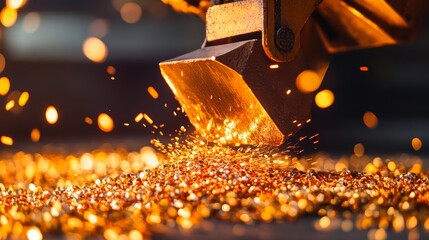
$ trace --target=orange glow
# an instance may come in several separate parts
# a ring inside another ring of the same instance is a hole
[[[12,138],[8,136],[1,136],[0,139],[1,143],[8,146],[12,146],[13,144],[14,143]]]
[[[412,139],[411,144],[413,148],[415,151],[419,151],[422,147],[422,141],[418,138],[416,137]]]
[[[105,113],[100,113],[97,120],[98,126],[103,132],[111,132],[114,128],[114,122],[112,118],[108,115]]]
[[[23,30],[27,33],[32,33],[36,32],[39,28],[41,23],[41,18],[39,13],[35,12],[31,12],[27,14],[26,14],[23,20],[22,24]]]
[[[30,136],[31,140],[36,143],[39,142],[41,135],[40,130],[36,128],[35,128],[31,130]]]
[[[142,15],[142,10],[139,4],[138,4],[134,2],[126,2],[120,9],[120,13],[121,17],[126,23],[133,24],[139,21]]]
[[[370,69],[366,66],[361,66],[360,69],[360,71],[365,72],[366,72]]]
[[[150,94],[153,99],[157,99],[159,96],[159,95],[155,88],[151,86],[147,88],[147,90],[149,94]]]
[[[109,65],[106,69],[107,73],[111,75],[115,75],[116,73],[116,69],[112,66]]]
[[[93,124],[93,120],[89,117],[85,117],[84,122],[88,124],[88,125],[92,125]]]
[[[141,121],[143,118],[143,113],[139,113],[135,118],[136,119],[134,119],[136,123],[137,121],[137,123]]]
[[[296,85],[297,89],[303,93],[310,93],[316,91],[320,86],[322,82],[322,78],[314,71],[310,70],[306,70],[302,72],[301,72],[296,79]]]
[[[5,106],[5,110],[8,111],[12,109],[15,105],[15,101],[13,100],[11,100],[7,102]]]
[[[3,72],[4,69],[6,65],[6,60],[3,54],[0,53],[0,73]]]
[[[25,0],[6,0],[6,6],[9,8],[14,9],[18,9],[22,7],[26,4],[27,1]]]
[[[89,26],[88,31],[90,35],[99,38],[101,38],[106,36],[109,30],[109,24],[107,20],[103,19],[97,19],[93,21],[92,21]]]
[[[43,235],[42,234],[38,228],[34,226],[35,227],[32,227],[28,230],[27,235],[28,240],[41,240],[43,239]]]
[[[377,127],[378,123],[378,119],[376,115],[374,113],[370,112],[365,112],[365,114],[363,116],[363,121],[366,126],[371,129],[373,129]]]
[[[92,61],[97,63],[101,63],[105,61],[107,57],[108,51],[107,46],[100,39],[93,37],[89,37],[91,38],[87,38],[83,44],[83,52],[86,57]]]
[[[10,88],[10,82],[8,78],[6,77],[1,77],[0,80],[0,95],[4,96],[5,95],[9,92]]]
[[[320,108],[327,108],[331,106],[334,103],[335,97],[332,91],[331,91],[327,89],[321,91],[316,94],[315,99],[316,105]]]
[[[58,113],[55,107],[53,106],[49,106],[46,110],[45,115],[46,119],[49,124],[53,124],[57,123],[58,119]]]
[[[143,115],[143,116],[146,121],[150,124],[153,124],[153,120],[146,114]]]
[[[18,105],[22,107],[26,105],[28,101],[30,96],[28,92],[25,92],[21,93],[21,94],[18,100]]]
[[[5,27],[12,27],[16,22],[18,15],[16,9],[8,8],[10,7],[4,7],[0,13],[0,20],[1,24]]]
[[[363,145],[364,144],[359,143],[355,145],[354,148],[354,154],[358,157],[362,157],[365,153],[365,149]]]

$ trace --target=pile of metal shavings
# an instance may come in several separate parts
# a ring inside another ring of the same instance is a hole
[[[124,149],[105,150],[99,149],[76,156],[68,154],[30,154],[22,152],[0,156],[0,238],[23,239],[38,239],[58,235],[76,239],[103,237],[107,239],[144,239],[152,237],[153,229],[177,228],[191,231],[199,228],[203,219],[212,219],[249,224],[257,222],[292,221],[304,215],[318,216],[313,226],[316,230],[325,231],[340,229],[346,232],[356,229],[369,231],[377,238],[386,237],[386,229],[391,228],[397,232],[408,231],[418,235],[418,231],[429,231],[429,183],[428,174],[423,172],[421,162],[410,159],[394,161],[386,159],[353,156],[334,160],[325,155],[314,155],[312,161],[289,156],[274,150],[251,147],[232,148],[218,145],[211,146],[202,141],[195,140],[165,146],[158,141],[153,144],[159,149],[157,154],[150,147],[144,147],[138,152],[130,152]]]

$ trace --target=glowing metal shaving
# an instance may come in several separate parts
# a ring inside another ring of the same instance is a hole
[[[28,101],[30,96],[28,92],[22,92],[19,98],[18,103],[18,104],[20,107],[24,107],[27,103]]]
[[[5,145],[8,146],[12,146],[14,142],[12,138],[8,136],[1,136],[0,138],[0,142]]]
[[[150,94],[153,99],[158,99],[159,95],[155,88],[151,86],[147,88],[147,90],[149,94]]]
[[[12,109],[15,105],[15,101],[13,100],[11,100],[7,102],[5,106],[5,110],[8,111]]]
[[[143,118],[150,124],[153,124],[153,120],[146,114],[143,114]]]
[[[114,127],[114,122],[112,118],[107,114],[105,113],[100,113],[97,119],[98,128],[104,132],[109,132],[113,131]]]

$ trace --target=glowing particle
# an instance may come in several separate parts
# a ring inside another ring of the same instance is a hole
[[[30,183],[29,186],[29,190],[33,192],[36,191],[37,188],[36,187],[33,183]]]
[[[268,67],[271,69],[278,69],[279,67],[279,65],[277,64],[273,64]]]
[[[53,124],[57,123],[58,119],[58,113],[55,107],[54,106],[50,106],[46,109],[45,116],[45,117],[47,121],[49,124]]]
[[[416,137],[412,139],[411,143],[412,147],[415,151],[419,151],[422,147],[422,141],[418,138]]]
[[[360,66],[359,70],[363,72],[366,72],[370,69],[366,66]]]
[[[28,101],[30,96],[29,93],[25,91],[26,92],[22,92],[18,100],[18,105],[22,107],[26,105]]]
[[[5,95],[9,92],[10,88],[10,82],[8,78],[6,77],[1,77],[0,80],[0,95],[4,96]]]
[[[144,114],[143,113],[139,113],[135,118],[134,120],[136,121],[134,122],[138,122],[137,123],[141,121],[143,118]]]
[[[159,96],[159,95],[155,88],[151,86],[149,86],[147,90],[149,94],[150,94],[153,99],[157,99]]]
[[[319,220],[319,224],[322,229],[325,229],[329,227],[331,223],[331,219],[330,221],[329,217],[325,216],[323,217]]]
[[[363,116],[363,121],[366,126],[371,129],[373,129],[377,127],[378,123],[378,119],[376,115],[372,112],[365,112]]]
[[[142,234],[137,230],[131,230],[129,233],[128,239],[129,238],[131,240],[131,239],[134,240],[142,240],[144,239]]]
[[[143,116],[146,121],[150,124],[153,124],[153,120],[146,114],[143,115]]]
[[[94,62],[99,63],[103,62],[106,60],[108,52],[107,46],[99,39],[94,37],[90,37],[85,40],[82,47],[84,55],[89,59]]]
[[[97,216],[91,213],[88,215],[88,221],[92,224],[96,224],[98,220]]]
[[[0,139],[1,143],[7,146],[12,146],[13,144],[14,143],[12,138],[8,136],[1,136]]]
[[[293,90],[290,89],[286,90],[286,95],[290,95],[292,91]]]
[[[310,70],[305,70],[298,75],[295,82],[297,89],[303,93],[310,93],[316,91],[320,86],[322,82],[322,78],[314,71]]]
[[[1,24],[5,27],[12,27],[16,22],[18,16],[17,11],[17,10],[12,8],[6,7],[4,7],[0,13],[0,20]]]
[[[105,37],[107,34],[109,30],[109,24],[107,20],[103,19],[94,19],[90,24],[88,28],[88,33],[92,36],[99,38]]]
[[[30,136],[31,140],[36,143],[39,142],[41,135],[40,130],[36,128],[35,128],[31,130]]]
[[[123,123],[123,125],[127,127],[130,126],[130,123]]]
[[[359,143],[355,145],[354,148],[354,153],[357,157],[361,157],[363,156],[365,152],[365,148],[364,148],[363,144]]]
[[[100,113],[97,120],[98,126],[103,132],[111,132],[114,128],[114,122],[112,118],[108,115],[105,113]]]
[[[9,8],[14,9],[18,9],[24,6],[27,1],[28,0],[6,0],[6,6]]]
[[[93,124],[93,120],[89,117],[85,117],[84,120],[85,123],[89,125],[92,125]]]
[[[41,23],[41,18],[39,13],[35,12],[31,12],[27,14],[26,14],[24,18],[23,19],[22,26],[24,31],[29,34],[36,32],[39,28]]]
[[[80,166],[83,170],[87,171],[91,171],[93,169],[94,165],[92,156],[89,154],[83,154],[81,158],[80,159]]]
[[[8,111],[12,109],[15,105],[15,101],[13,100],[11,100],[7,102],[5,106],[5,110]]]
[[[108,74],[113,75],[117,74],[116,73],[116,69],[112,66],[110,65],[108,66],[107,66],[106,70]]]
[[[6,60],[3,54],[0,53],[0,73],[3,72],[4,69],[6,65]]]
[[[26,235],[29,240],[39,240],[43,239],[43,235],[42,234],[38,228],[34,226],[35,227],[32,227],[28,230]]]
[[[133,24],[139,21],[142,15],[142,10],[139,4],[138,4],[134,2],[126,2],[120,9],[120,15],[124,22],[131,24]]]
[[[315,97],[315,102],[318,107],[323,109],[329,107],[334,103],[335,97],[332,91],[326,89],[317,93]]]

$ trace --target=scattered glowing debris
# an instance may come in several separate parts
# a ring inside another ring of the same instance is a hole
[[[143,113],[139,113],[135,118],[136,119],[134,119],[136,123],[140,122],[143,118],[144,114],[143,116]]]
[[[107,46],[104,43],[104,42],[99,39],[94,37],[90,37],[85,40],[83,44],[83,52],[86,57],[92,61],[98,63],[104,62],[106,60],[108,52]]]
[[[415,151],[419,151],[422,147],[422,141],[418,138],[416,137],[412,139],[411,143],[412,147]]]
[[[46,109],[45,116],[45,117],[47,121],[49,124],[53,124],[57,123],[58,119],[59,116],[57,111],[55,107],[54,106],[50,106]]]
[[[88,28],[88,31],[90,35],[98,38],[102,38],[106,36],[109,30],[109,24],[107,20],[103,19],[94,19],[90,24]]]
[[[16,22],[18,14],[16,9],[13,9],[6,6],[7,7],[4,7],[0,13],[0,21],[3,26],[8,28],[13,26]]]
[[[361,70],[359,71],[366,72],[370,69],[366,66],[362,66],[359,68]]]
[[[36,227],[34,226],[30,228],[27,232],[27,236],[28,240],[42,240],[43,238],[43,236],[39,229]]]
[[[277,64],[273,64],[268,67],[271,69],[278,69],[279,67],[279,65]]]
[[[41,134],[39,129],[35,128],[31,130],[30,136],[31,140],[36,143],[40,141]]]
[[[114,122],[112,118],[107,114],[106,113],[103,113],[99,114],[97,121],[99,129],[103,131],[104,132],[111,132],[114,128]]]
[[[9,8],[14,9],[18,9],[22,7],[26,4],[27,0],[6,0],[6,6]]]
[[[89,125],[92,125],[93,124],[93,120],[89,117],[85,117],[84,120],[85,123]]]
[[[155,88],[151,86],[149,86],[147,90],[149,94],[150,94],[153,99],[157,99],[159,96],[159,95]]]
[[[14,100],[10,100],[6,103],[5,108],[5,110],[8,111],[12,109],[15,105],[15,101]]]
[[[290,95],[292,91],[293,90],[290,89],[286,90],[286,95]]]
[[[138,4],[134,2],[128,2],[124,4],[123,4],[121,8],[120,9],[120,15],[124,22],[131,24],[133,24],[139,21],[142,15],[142,10],[139,4]]]
[[[153,120],[146,114],[143,114],[144,119],[150,124],[153,124]]]
[[[327,108],[331,106],[334,103],[335,97],[332,91],[326,89],[317,93],[315,97],[315,102],[318,107],[324,109],[322,108]]]
[[[322,82],[322,78],[314,71],[310,70],[305,70],[298,75],[295,82],[297,89],[303,93],[311,93],[317,90],[320,86]]]
[[[29,12],[31,13],[26,14],[24,18],[23,19],[22,26],[24,31],[29,34],[36,32],[39,28],[41,23],[41,17],[39,13],[35,12]]]
[[[4,96],[5,95],[9,92],[10,88],[10,82],[8,78],[6,77],[1,77],[0,80],[0,95]]]
[[[116,74],[116,70],[115,67],[114,67],[110,65],[108,66],[107,66],[106,70],[109,75],[115,75]]]
[[[6,64],[6,60],[3,54],[0,53],[0,73],[4,71],[3,70],[5,69]]]
[[[366,126],[371,129],[373,129],[377,127],[378,123],[378,117],[372,112],[365,112],[363,116],[363,121]]]
[[[24,107],[27,103],[29,99],[30,96],[28,92],[24,91],[25,92],[22,92],[18,100],[18,104],[20,107]]]
[[[355,145],[354,148],[354,153],[357,157],[361,157],[364,156],[365,152],[365,148],[364,148],[363,144],[359,143]]]
[[[14,142],[12,138],[8,136],[1,136],[0,139],[1,143],[7,146],[12,146]]]

